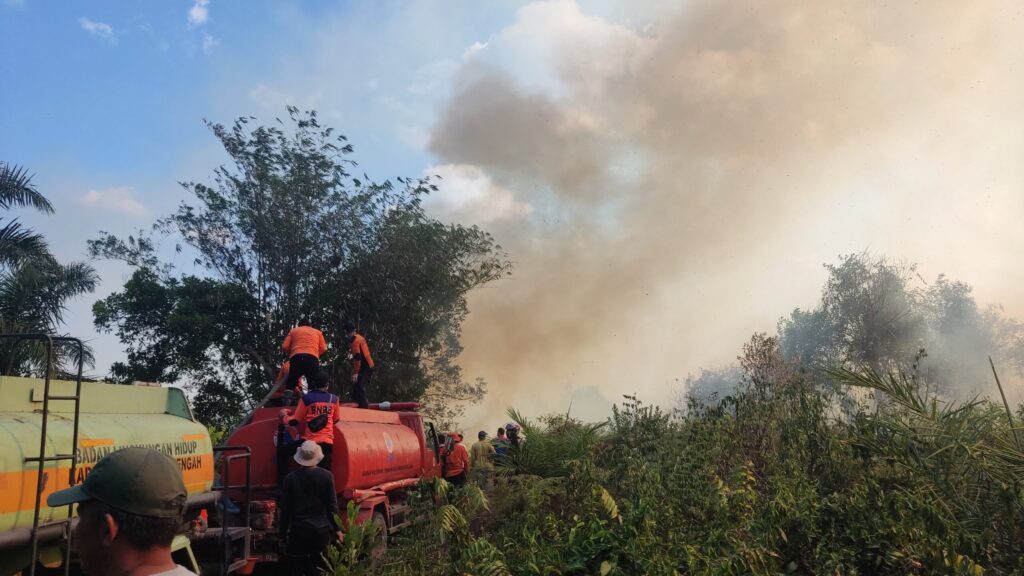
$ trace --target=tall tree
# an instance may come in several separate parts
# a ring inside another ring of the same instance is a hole
[[[837,265],[826,265],[828,276],[818,305],[809,310],[797,309],[779,323],[780,345],[786,355],[801,360],[807,367],[828,368],[847,363],[869,367],[880,373],[913,364],[919,369],[921,381],[945,393],[965,397],[991,390],[993,385],[987,359],[991,355],[996,361],[1017,369],[1024,365],[1024,323],[1005,317],[997,307],[978,308],[968,284],[940,276],[930,284],[918,275],[915,266],[861,253],[843,256]],[[918,363],[923,354],[928,358]]]
[[[731,394],[736,388],[759,387],[764,383],[786,381],[779,375],[798,368],[806,372],[806,377],[820,384],[833,384],[834,380],[823,371],[846,365],[865,367],[882,374],[912,367],[917,382],[948,397],[964,399],[996,392],[988,359],[993,356],[1004,382],[1024,383],[1024,322],[1005,316],[999,307],[978,307],[968,284],[940,275],[930,284],[917,274],[916,266],[865,253],[841,256],[838,263],[825,265],[828,275],[817,304],[807,309],[798,308],[778,322],[778,336],[755,334],[738,359],[740,363],[715,370],[705,370],[687,379],[688,398],[702,403]]]
[[[268,389],[274,369],[283,360],[279,342],[299,317],[308,316],[324,331],[332,347],[324,359],[336,382],[347,389],[347,349],[341,324],[352,319],[368,338],[379,369],[369,394],[372,399],[445,399],[445,405],[434,402],[435,411],[481,395],[483,386],[465,381],[454,359],[468,291],[507,274],[510,266],[500,247],[480,228],[441,224],[424,213],[420,200],[437,187],[430,179],[402,179],[377,183],[353,176],[352,145],[320,122],[316,114],[288,107],[288,118],[271,127],[256,125],[255,118],[241,117],[230,126],[207,123],[233,162],[215,169],[211,181],[181,183],[194,199],[154,224],[153,231],[124,239],[105,234],[89,244],[93,256],[125,260],[137,269],[123,291],[98,302],[94,308],[97,328],[116,333],[129,350],[127,361],[114,366],[115,379],[179,380],[191,386],[205,403],[197,408],[206,421],[230,422]],[[177,238],[177,251],[190,253],[202,272],[197,276],[178,275],[158,249],[154,236]]]
[[[920,290],[912,284],[917,277],[916,267],[865,254],[853,254],[841,257],[838,264],[825,264],[828,275],[818,306],[810,310],[795,309],[789,318],[780,322],[783,350],[810,365],[833,365],[848,361],[869,366],[884,373],[890,363],[910,362],[926,342],[926,321],[920,303]]]
[[[15,217],[0,222],[0,334],[35,333],[58,334],[69,299],[94,290],[98,280],[95,270],[83,263],[60,264],[51,253],[42,235],[22,226]],[[53,206],[35,187],[27,170],[0,161],[0,209],[8,211],[14,208],[32,208],[47,214],[53,213]],[[18,343],[4,339],[0,344],[0,369],[5,374],[40,375],[48,365],[44,347],[40,343],[28,341]],[[70,364],[78,360],[77,348],[58,344],[55,348],[53,369],[57,372],[71,368]],[[91,354],[86,348],[84,362],[91,362]]]

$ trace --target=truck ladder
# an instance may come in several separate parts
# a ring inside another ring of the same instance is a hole
[[[245,566],[250,559],[252,540],[252,534],[250,514],[251,498],[252,452],[248,446],[236,446],[223,445],[212,448],[215,454],[238,452],[238,454],[225,455],[220,461],[223,467],[221,477],[224,483],[213,486],[213,491],[221,493],[217,506],[221,509],[220,543],[223,547],[221,552],[220,575],[227,575]],[[243,495],[243,504],[240,508],[242,526],[229,527],[229,518],[228,504],[230,500],[229,491],[241,490]],[[232,484],[230,477],[231,463],[236,460],[243,460],[245,468],[245,482],[240,484]],[[240,540],[240,550],[236,552],[232,544]]]
[[[31,563],[28,575],[34,576],[38,562],[39,532],[39,523],[41,511],[41,498],[45,487],[44,472],[46,463],[70,460],[71,466],[69,471],[68,486],[73,486],[77,469],[80,404],[84,354],[84,345],[80,339],[46,334],[2,334],[0,339],[14,339],[14,347],[26,340],[42,341],[45,346],[46,356],[39,456],[25,458],[23,463],[38,462],[37,479],[31,539]],[[46,456],[48,420],[50,413],[49,404],[51,400],[74,402],[73,431],[71,453]],[[74,395],[51,395],[50,390],[51,376],[53,369],[53,352],[54,342],[67,342],[77,345],[77,375]],[[68,505],[68,517],[64,525],[64,529],[67,543],[63,560],[64,575],[68,576],[70,572],[71,546],[71,524],[73,505]]]

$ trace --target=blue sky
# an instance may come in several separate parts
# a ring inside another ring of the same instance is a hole
[[[499,28],[516,8],[509,3],[451,2],[292,3],[288,2],[54,2],[6,0],[0,7],[0,74],[10,81],[0,95],[0,158],[32,170],[37,187],[53,201],[58,212],[49,218],[26,213],[22,218],[46,234],[56,253],[63,259],[83,259],[86,241],[102,230],[123,234],[148,225],[185,198],[177,181],[206,178],[224,158],[202,119],[226,123],[243,114],[271,120],[289,104],[316,109],[354,143],[360,168],[381,179],[398,175],[419,175],[433,162],[424,145],[437,100],[444,96],[444,83],[464,51]],[[88,311],[93,296],[74,304],[68,321],[71,332],[96,338],[99,373],[121,353],[112,337],[94,335]],[[117,289],[127,271],[114,263],[96,263],[104,282],[96,297]]]
[[[624,391],[668,403],[689,374],[730,362],[753,331],[770,332],[795,306],[812,306],[825,276],[822,264],[864,250],[919,264],[923,283],[942,272],[971,284],[981,305],[1001,305],[1009,316],[1024,317],[1021,214],[1024,210],[1024,124],[1023,23],[1017,1],[912,3],[782,1],[741,4],[708,1],[610,0],[303,2],[195,0],[117,2],[0,0],[0,159],[28,167],[58,212],[52,217],[24,214],[63,259],[83,259],[86,241],[102,229],[124,235],[171,211],[184,197],[178,180],[204,180],[225,158],[201,119],[226,123],[243,114],[270,120],[289,104],[318,110],[323,120],[351,138],[360,167],[375,179],[440,172],[445,182],[427,206],[438,218],[481,225],[496,235],[516,265],[512,278],[472,293],[461,361],[469,377],[484,376],[491,385],[486,411],[527,404],[538,412],[590,405],[595,417]],[[67,330],[94,340],[100,373],[122,353],[114,338],[94,334],[89,309],[94,300],[120,288],[127,270],[101,261],[102,287],[72,306]],[[628,377],[615,369],[628,357]]]

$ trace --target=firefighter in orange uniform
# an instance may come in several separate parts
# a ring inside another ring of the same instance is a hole
[[[277,390],[271,396],[272,403],[269,406],[282,405],[283,401],[282,400],[285,395],[285,385],[287,381],[290,369],[290,361],[286,360],[281,366],[277,374],[274,379],[274,383],[272,387]],[[300,383],[298,390],[300,394],[305,392]]]
[[[318,465],[323,468],[331,470],[332,455],[335,425],[340,420],[339,405],[339,398],[328,391],[331,383],[327,372],[319,371],[313,379],[310,392],[302,396],[294,413],[284,417],[290,423],[302,425],[302,435],[298,440],[284,446],[279,443],[278,450],[278,478],[280,486],[288,470],[288,461],[302,442],[308,440],[317,443],[320,447],[324,456]]]
[[[288,376],[285,386],[286,390],[294,390],[298,384],[300,377],[305,377],[308,387],[319,370],[319,357],[327,351],[327,345],[322,332],[311,326],[308,317],[299,321],[299,325],[291,330],[282,343],[282,347],[289,360],[289,367]]]
[[[350,348],[352,356],[352,367],[351,382],[353,386],[352,397],[360,408],[368,408],[368,403],[366,392],[372,377],[374,365],[366,340],[362,335],[357,333],[355,325],[350,321],[346,321],[343,326],[347,336],[351,343]]]
[[[447,452],[445,456],[445,479],[455,485],[462,487],[466,482],[470,466],[470,461],[469,454],[465,446],[461,444],[463,437],[460,432],[454,432],[450,435],[451,441],[451,447]]]

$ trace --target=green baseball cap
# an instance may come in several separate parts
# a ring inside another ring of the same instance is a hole
[[[88,474],[83,483],[51,494],[47,498],[47,506],[57,507],[85,501],[96,500],[123,511],[142,516],[153,517],[175,517],[183,514],[183,503],[178,498],[187,495],[179,465],[173,458],[153,449],[129,447],[114,452],[101,459]]]

